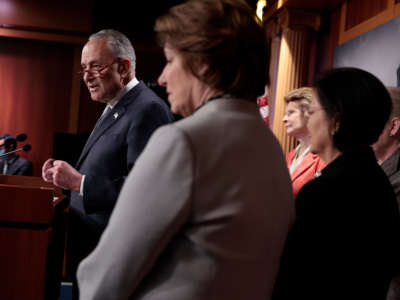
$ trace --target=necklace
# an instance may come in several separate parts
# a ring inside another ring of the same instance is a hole
[[[289,170],[291,175],[297,167],[302,161],[307,154],[308,154],[310,150],[310,146],[309,146],[304,150],[302,154],[300,154],[300,145],[301,147],[300,143],[296,148],[295,156],[294,157],[290,166]]]

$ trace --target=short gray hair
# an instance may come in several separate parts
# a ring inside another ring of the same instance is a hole
[[[88,40],[90,41],[95,39],[99,39],[103,38],[107,39],[108,45],[112,54],[115,58],[119,58],[128,59],[131,64],[131,71],[133,76],[135,74],[136,64],[136,57],[134,49],[131,43],[127,37],[119,31],[111,29],[105,29],[91,35]]]

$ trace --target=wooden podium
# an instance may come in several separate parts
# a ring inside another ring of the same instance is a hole
[[[58,300],[62,271],[65,241],[66,218],[67,202],[60,189],[43,181],[40,177],[35,177],[0,175],[0,299],[15,300]]]

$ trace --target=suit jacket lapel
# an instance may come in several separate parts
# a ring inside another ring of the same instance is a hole
[[[78,161],[76,165],[76,168],[78,168],[85,157],[93,146],[104,133],[117,122],[118,122],[121,117],[125,113],[126,109],[124,105],[117,105],[120,103],[118,103],[105,118],[98,128],[96,128],[87,141],[83,149]]]
[[[115,124],[122,116],[125,112],[128,106],[136,99],[136,95],[147,86],[142,82],[138,84],[126,93],[112,110],[106,117],[99,127],[95,129],[95,130],[91,135],[85,145],[75,167],[78,169],[80,165],[90,150],[93,146],[104,133],[107,130]]]
[[[10,165],[8,165],[7,173],[10,174],[11,174],[16,170],[18,166],[18,162],[16,161]]]
[[[10,174],[14,173],[19,168],[21,164],[18,156],[13,162],[13,163],[8,165],[7,173]],[[4,171],[1,168],[0,172]]]
[[[303,160],[297,167],[294,171],[292,175],[292,181],[293,181],[301,175],[311,167],[314,161],[314,156],[312,153],[308,153],[304,158]]]

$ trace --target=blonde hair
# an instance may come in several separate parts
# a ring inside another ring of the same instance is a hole
[[[304,112],[309,106],[311,102],[313,89],[309,87],[304,87],[292,90],[285,95],[284,99],[287,105],[290,102],[295,102],[299,105],[300,109]]]

